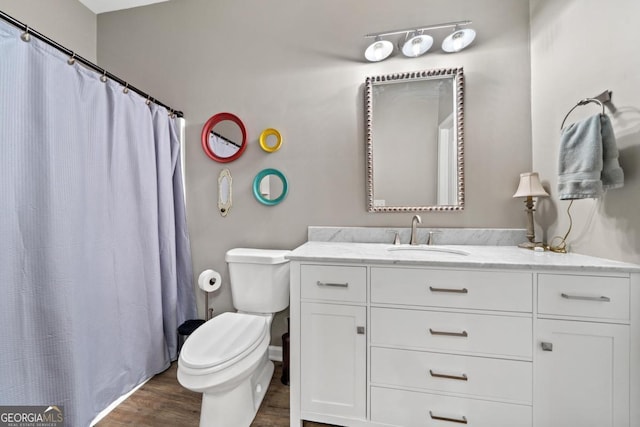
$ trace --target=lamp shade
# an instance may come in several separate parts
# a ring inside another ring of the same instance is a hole
[[[529,172],[525,173],[520,173],[520,180],[518,188],[516,192],[513,196],[514,198],[519,197],[545,197],[549,196],[549,195],[542,186],[537,172]]]
[[[400,47],[403,54],[408,57],[417,57],[427,52],[431,47],[433,43],[433,38],[429,35],[419,34],[416,32],[406,34],[405,40],[401,43]]]
[[[458,29],[451,34],[447,37],[445,39],[442,44],[442,49],[446,52],[452,53],[453,52],[458,52],[465,48],[471,44],[475,38],[476,34],[475,30],[467,28],[468,29]]]
[[[387,58],[392,53],[393,49],[393,43],[387,40],[383,40],[379,37],[376,37],[373,43],[370,44],[365,51],[365,58],[369,61],[374,62],[378,62],[383,60]]]

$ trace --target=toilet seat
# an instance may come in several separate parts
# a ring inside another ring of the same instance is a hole
[[[217,371],[234,364],[248,355],[262,342],[269,331],[267,317],[233,312],[228,312],[219,315],[199,327],[186,341],[180,353],[181,364],[189,368],[209,373]]]

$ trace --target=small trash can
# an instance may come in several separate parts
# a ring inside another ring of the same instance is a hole
[[[179,354],[182,346],[183,346],[184,342],[188,336],[194,332],[198,327],[205,323],[205,320],[199,319],[192,319],[186,321],[177,328],[178,340],[177,354]]]

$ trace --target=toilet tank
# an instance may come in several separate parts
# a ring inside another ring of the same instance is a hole
[[[289,262],[285,257],[291,251],[283,250],[237,248],[229,250],[226,254],[225,259],[228,264],[230,277],[230,284],[233,304],[236,310],[254,313],[274,313],[284,310],[289,304]]]

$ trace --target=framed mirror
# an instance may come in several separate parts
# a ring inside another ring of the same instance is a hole
[[[246,130],[242,121],[236,116],[230,113],[220,113],[213,116],[207,121],[203,127],[201,135],[201,141],[203,149],[209,158],[217,162],[226,163],[235,160],[240,157],[246,148]]]
[[[218,206],[221,216],[226,217],[229,211],[232,206],[232,178],[229,169],[225,168],[220,173],[218,179]]]
[[[259,172],[254,179],[253,184],[253,192],[256,199],[261,203],[268,206],[276,205],[283,201],[287,195],[288,191],[288,181],[283,173],[276,169],[268,168]]]
[[[259,138],[259,143],[262,149],[267,152],[270,153],[277,151],[281,147],[282,143],[282,137],[279,131],[273,128],[269,128],[264,130],[261,134]]]
[[[446,211],[456,211],[464,209],[464,101],[464,77],[462,68],[432,70],[368,77],[365,83],[366,137],[367,165],[367,200],[369,212]]]

